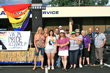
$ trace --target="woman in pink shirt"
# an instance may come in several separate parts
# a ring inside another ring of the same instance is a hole
[[[67,56],[69,55],[68,52],[69,48],[68,47],[69,42],[69,38],[65,36],[65,34],[64,30],[60,30],[60,36],[58,40],[57,41],[57,46],[59,46],[59,50],[58,55],[61,56],[62,60],[62,63],[64,68],[62,70],[68,71],[67,70],[66,68],[67,64]]]

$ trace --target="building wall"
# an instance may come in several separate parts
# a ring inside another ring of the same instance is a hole
[[[77,17],[78,18],[73,18],[71,19],[75,22],[73,23],[77,25],[78,23],[80,25],[80,29],[82,30],[86,30],[88,34],[88,28],[91,28],[89,27],[93,28],[93,31],[95,31],[95,27],[99,27],[102,33],[103,32],[104,32],[106,28],[110,27],[110,17],[99,17],[101,18],[97,17],[87,17],[83,18],[79,17],[81,18]],[[69,27],[69,18],[43,18],[43,27],[46,27],[50,30],[51,29],[55,30],[54,29],[60,25],[62,25],[64,30],[67,28],[71,28],[73,27]],[[6,28],[10,27],[10,30],[12,30],[11,26],[12,27],[8,20],[9,19],[0,19],[0,26],[1,24],[0,28]],[[32,30],[32,19],[30,19],[29,23],[25,30],[25,31]]]
[[[43,18],[43,26],[48,28],[48,30],[52,30],[50,29],[55,30],[55,28],[61,25],[61,27],[62,25],[64,30],[67,28],[69,28],[69,18]]]
[[[99,17],[101,18],[98,17],[96,18],[83,18],[82,23],[82,29],[86,31],[88,34],[88,28],[92,27],[90,28],[94,29],[92,30],[95,31],[95,28],[98,27],[99,27],[101,32],[104,32],[106,28],[110,27],[110,18],[108,17]]]

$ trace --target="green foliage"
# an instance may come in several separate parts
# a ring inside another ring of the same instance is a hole
[[[52,5],[50,6],[79,6],[79,1],[80,1],[80,6],[103,6],[103,5],[108,3],[108,0],[106,0],[52,0],[48,3]]]
[[[53,6],[58,6],[56,5],[61,6],[71,6],[72,0],[52,0],[48,3],[51,4]]]

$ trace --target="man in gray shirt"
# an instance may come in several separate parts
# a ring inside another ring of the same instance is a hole
[[[99,31],[101,30],[97,27],[95,31],[96,31],[95,38],[95,47],[96,49],[95,50],[96,58],[100,60],[100,65],[102,69],[103,66],[103,52],[104,48],[103,48],[105,44],[106,40],[106,38],[104,34]]]
[[[57,28],[56,27],[55,32],[54,34],[57,40],[59,39],[59,29]]]

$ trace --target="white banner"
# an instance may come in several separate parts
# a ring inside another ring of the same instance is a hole
[[[0,48],[2,48],[2,50],[28,50],[28,46],[30,37],[30,31],[0,31],[0,45],[2,45]]]
[[[110,17],[110,6],[95,6],[97,7],[93,6],[94,7],[90,6],[83,6],[85,7],[80,6],[76,7],[78,6],[74,6],[72,7],[46,7],[46,10],[42,10],[42,18],[46,18],[61,17]],[[4,8],[0,8],[0,19],[7,18],[7,16],[4,10],[2,9]],[[32,14],[31,13],[30,18],[32,18]]]

